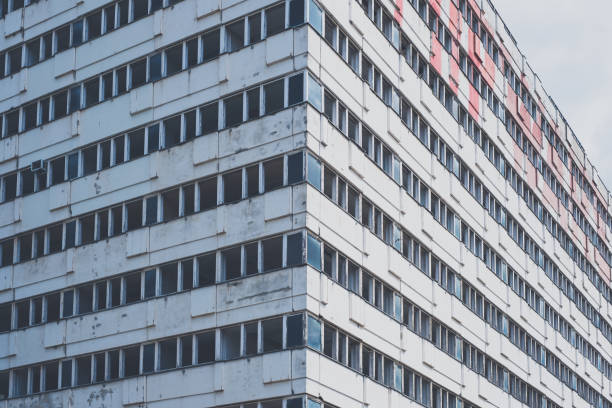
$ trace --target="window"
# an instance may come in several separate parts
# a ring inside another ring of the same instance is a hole
[[[259,272],[259,261],[258,263],[259,254],[258,253],[259,247],[257,242],[249,244],[244,246],[245,266],[245,271],[246,275],[251,275],[255,274]]]
[[[174,75],[173,74],[182,70],[182,62],[183,58],[182,55],[183,45],[179,44],[170,48],[165,51],[166,59],[166,76]]]
[[[163,221],[169,221],[175,219],[179,217],[179,189],[178,188],[162,193],[163,213]]]
[[[167,119],[163,121],[164,131],[164,147],[168,148],[179,144],[181,139],[181,117],[182,116],[178,115],[171,118]]]
[[[245,338],[245,353],[247,356],[256,354],[258,351],[258,322],[253,322],[255,323],[244,324]]]
[[[314,187],[319,190],[321,190],[321,165],[319,161],[312,155],[308,153],[308,182]]]
[[[48,228],[47,232],[48,234],[48,253],[55,253],[61,251],[62,247],[62,234],[63,226],[60,224]]]
[[[32,234],[28,234],[19,238],[19,261],[22,262],[32,259]]]
[[[285,24],[285,3],[283,3],[265,10],[265,27],[266,37],[268,37],[278,33],[284,30]]]
[[[262,241],[263,269],[264,272],[280,268],[282,267],[282,252],[283,242],[282,244],[283,237],[274,237]]]
[[[225,29],[226,35],[226,48],[227,52],[236,51],[244,46],[245,21],[246,20],[243,19],[227,25]]]
[[[199,197],[200,211],[203,211],[212,208],[216,207],[217,203],[217,177],[213,177],[206,180],[202,181],[198,183],[199,191]],[[230,182],[232,181],[230,176]]]
[[[152,269],[144,272],[144,298],[146,299],[151,298],[156,296],[156,269]]]
[[[357,47],[350,41],[349,40],[348,51],[348,60],[349,64],[353,70],[357,73],[359,73],[359,51]]]
[[[234,359],[240,357],[241,326],[234,326],[232,327],[224,328],[220,330],[221,348],[221,356],[223,360],[229,360]]]
[[[321,8],[317,5],[315,1],[311,0],[307,0],[309,1],[309,21],[312,27],[320,34],[322,34],[322,25],[323,27],[322,18],[322,12]]]
[[[309,78],[308,85],[308,102],[312,104],[317,110],[321,111],[321,102],[322,94],[321,96],[322,90],[321,85],[315,80],[313,76],[309,74],[308,77]]]
[[[321,325],[320,321],[311,316],[308,316],[308,346],[320,351],[321,349]],[[287,320],[289,321],[289,317]]]
[[[332,48],[337,49],[337,25],[327,16],[326,15],[325,24],[325,38]]]
[[[257,13],[252,15],[248,17],[249,33],[249,44],[255,43],[261,40],[261,14]]]
[[[283,331],[283,321],[282,317],[278,317],[280,318],[268,319],[261,322],[263,334],[262,337],[263,348],[263,352],[266,352],[280,350],[282,349]]]
[[[239,201],[242,197],[242,170],[237,170],[223,175],[224,198],[222,202],[229,203]]]
[[[138,228],[142,226],[142,215],[143,217],[142,209],[143,205],[141,200],[137,200],[126,204],[127,222],[127,230],[130,231]]]
[[[195,211],[195,185],[193,184],[182,187],[183,199],[183,215],[192,215]]]
[[[34,65],[39,62],[40,50],[40,39],[36,39],[26,44],[26,66],[30,66]]]
[[[153,343],[143,345],[142,350],[142,373],[144,374],[153,372],[155,369],[155,344]]]
[[[248,91],[247,92],[247,120],[253,119],[259,117],[260,109],[260,89],[261,88],[257,87]]]
[[[94,376],[93,381],[94,383],[104,381],[105,379],[105,354],[103,353],[99,353],[94,355]]]
[[[139,273],[134,273],[124,278],[125,292],[125,304],[129,304],[140,300],[141,296],[141,273],[137,272]]]
[[[303,152],[293,154],[289,155],[287,160],[288,166],[288,184],[293,184],[299,182],[303,180],[303,175],[304,171],[303,164]]]
[[[145,139],[145,130],[146,129],[142,128],[128,133],[128,139],[129,157],[131,160],[136,159],[142,157],[145,153],[144,149]]]
[[[237,247],[233,248],[227,249],[221,252],[221,271],[223,275],[223,280],[228,280],[237,278],[241,276],[241,247]]]
[[[316,238],[309,234],[308,233],[307,246],[307,254],[308,264],[321,271],[321,244]]]
[[[101,35],[102,19],[102,13],[103,12],[99,11],[87,17],[86,16],[87,32],[87,36],[88,40],[93,40]]]
[[[225,125],[226,127],[230,127],[235,126],[241,123],[243,119],[243,93],[224,99]]]
[[[85,356],[76,359],[76,385],[85,385],[91,383],[91,356]]]
[[[103,10],[105,25],[105,32],[107,33],[113,31],[115,27],[115,6],[114,4],[112,5],[107,7]]]
[[[86,148],[82,151],[83,171],[83,175],[86,176],[96,172],[97,168],[97,157],[98,153],[97,149],[97,145],[96,145]]]
[[[74,47],[80,45],[83,41],[83,20],[78,20],[72,24],[72,46]]]
[[[185,132],[185,140],[190,140],[196,137],[197,133],[197,129],[196,120],[197,111],[195,109],[184,114]]]
[[[116,80],[116,95],[119,95],[127,91],[127,67],[123,67],[121,68],[120,68],[115,71],[116,77],[115,82]]]
[[[303,101],[303,74],[300,73],[289,78],[288,105],[290,106]]]
[[[162,57],[161,53],[157,53],[150,56],[149,59],[149,81],[153,82],[159,80],[162,76],[161,65],[161,61]]]
[[[255,163],[255,165],[247,167],[246,170],[247,184],[246,182],[247,191],[246,193],[247,197],[251,197],[255,196],[259,194],[259,165]]]
[[[210,133],[218,130],[218,103],[215,102],[205,106],[200,109],[202,125],[202,134]]]
[[[283,178],[284,158],[283,157],[275,159],[263,163],[264,175],[264,191],[270,191],[278,188],[283,186]]]
[[[70,26],[65,26],[55,31],[56,47],[56,53],[59,53],[69,48],[70,42]]]
[[[95,237],[95,216],[96,215],[93,214],[83,217],[79,220],[80,228],[80,238],[81,236],[80,243],[83,245],[88,244],[94,241]]]
[[[183,367],[192,365],[192,347],[193,339],[191,335],[181,337],[179,340],[180,342],[180,366]]]
[[[220,54],[220,30],[216,29],[208,33],[206,33],[202,36],[203,50],[203,60],[206,61],[216,57]]]
[[[93,285],[87,285],[81,287],[77,289],[78,304],[78,314],[88,313],[92,311],[93,297]]]
[[[175,338],[159,342],[159,368],[162,370],[175,368],[177,363],[177,342]]]
[[[139,19],[147,15],[148,11],[148,0],[133,0],[133,19],[134,21]]]
[[[114,165],[119,164],[124,162],[125,160],[125,139],[123,135],[118,137],[117,137],[112,140],[114,149]]]
[[[139,366],[140,346],[136,346],[124,349],[123,350],[123,376],[128,377],[135,376],[139,374]]]
[[[304,23],[304,0],[289,0],[289,26],[292,27]]]
[[[59,366],[59,362],[48,363],[43,365],[44,377],[45,391],[54,390],[58,388]]]
[[[131,85],[130,89],[136,88],[142,86],[147,82],[146,77],[146,70],[147,62],[146,58],[141,60],[134,63],[130,64],[131,80]]]
[[[118,24],[118,28],[127,24],[129,19],[129,0],[121,0],[118,4],[117,10],[118,18],[117,16]]]
[[[204,333],[196,335],[197,347],[197,363],[203,363],[210,362],[215,360],[215,335],[214,331]]]
[[[197,258],[198,274],[198,284],[200,287],[214,284],[216,280],[216,258],[214,253],[206,255]]]
[[[102,99],[105,100],[110,99],[113,95],[113,74],[111,71],[110,73],[104,74],[102,77]]]
[[[161,290],[161,294],[164,295],[177,292],[178,288],[178,263],[173,263],[160,267],[160,276]]]
[[[298,314],[296,315],[288,316],[286,324],[287,328],[287,335],[286,346],[291,347],[300,346],[304,344],[303,323],[303,314]]]
[[[287,236],[287,257],[286,262],[288,267],[296,265],[301,265],[303,262],[302,232],[290,235]]]
[[[64,91],[59,93],[52,96],[53,110],[53,118],[58,119],[63,117],[67,115],[67,110],[68,92]],[[8,114],[7,116],[7,122],[9,119]]]
[[[61,362],[61,388],[65,388],[73,386],[72,385],[72,360],[66,360]]]

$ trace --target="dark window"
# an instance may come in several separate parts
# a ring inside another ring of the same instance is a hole
[[[5,125],[6,129],[6,137],[11,136],[17,134],[19,131],[19,110],[15,110],[13,111],[8,113],[7,112],[5,121],[6,121]]]
[[[221,329],[220,337],[221,343],[221,359],[226,360],[234,359],[240,357],[240,347],[241,327],[239,326],[230,327]]]
[[[80,45],[83,41],[83,20],[75,21],[72,25],[72,46],[74,47]]]
[[[196,185],[193,184],[182,187],[183,195],[183,203],[184,215],[192,215],[195,211],[194,204],[195,206],[195,186]]]
[[[23,328],[28,326],[30,321],[30,304],[29,300],[25,300],[16,303],[15,306],[16,315],[15,324],[17,329]]]
[[[282,237],[276,237],[268,239],[262,241],[263,269],[264,272],[282,267]]]
[[[69,317],[73,315],[74,313],[74,290],[71,290],[63,292],[63,300],[62,317]]]
[[[139,87],[146,83],[146,68],[147,62],[145,58],[141,60],[136,62],[130,65],[131,71],[131,89]]]
[[[218,103],[214,102],[201,108],[202,134],[205,134],[219,130],[218,129]]]
[[[98,213],[98,229],[99,233],[98,235],[100,240],[106,239],[108,236],[108,211],[104,210],[104,211]]]
[[[163,121],[164,129],[164,134],[165,146],[166,148],[174,146],[180,144],[181,119],[180,115],[167,119]]]
[[[48,229],[49,254],[59,252],[62,250],[62,232],[63,228],[62,223],[48,228]]]
[[[200,287],[214,284],[216,279],[216,257],[214,253],[210,254],[204,255],[197,258],[198,268],[198,283]]]
[[[108,372],[109,372],[108,376],[110,380],[119,378],[119,350],[108,351],[108,362],[109,368]]]
[[[163,221],[169,221],[175,219],[179,217],[179,189],[178,188],[162,193],[163,213]]]
[[[156,272],[155,268],[150,270],[145,271],[144,292],[144,299],[151,298],[156,296]]]
[[[102,310],[106,309],[107,305],[107,286],[106,281],[102,281],[104,282],[99,282],[95,284],[96,298],[96,310]]]
[[[280,79],[271,83],[264,85],[265,109],[265,113],[268,114],[281,110],[284,106],[284,79]]]
[[[279,158],[275,159],[264,162],[263,166],[264,172],[264,191],[270,191],[278,188],[283,186],[283,179],[284,157]]]
[[[32,300],[32,324],[38,324],[42,323],[43,319],[42,312],[42,308],[43,298],[39,297]]]
[[[157,80],[161,78],[162,74],[161,69],[161,53],[157,53],[149,57],[149,81],[152,82]]]
[[[67,172],[68,180],[70,180],[74,179],[78,177],[79,163],[79,152],[75,152],[68,155]]]
[[[284,30],[285,26],[285,3],[283,3],[265,10],[266,36],[267,37],[271,36],[280,32]]]
[[[259,117],[260,109],[260,88],[258,87],[247,91],[247,120],[253,119]]]
[[[56,41],[56,53],[61,52],[69,48],[70,38],[70,26],[66,26],[59,29],[55,31]]]
[[[49,363],[43,365],[44,373],[44,377],[45,391],[54,390],[58,389],[58,378],[59,362],[53,362]]]
[[[247,186],[247,197],[251,197],[259,194],[259,166],[257,164],[246,168]]]
[[[288,184],[291,184],[299,182],[303,180],[303,153],[299,152],[288,156]]]
[[[30,194],[34,192],[34,181],[36,176],[37,178],[38,174],[33,172],[29,169],[21,171],[21,184],[22,188],[21,195],[26,195]],[[44,184],[39,186],[39,190],[42,190],[44,188]],[[39,179],[39,182],[43,182],[43,181]]]
[[[22,262],[32,259],[32,234],[28,234],[19,238],[19,261]]]
[[[80,109],[81,107],[81,88],[79,84],[78,86],[72,87],[70,90],[70,95],[69,112],[71,113],[76,111]]]
[[[104,353],[94,354],[94,382],[100,382],[105,380],[105,355]]]
[[[300,24],[304,22],[304,0],[290,0],[289,5],[289,26],[295,26]]]
[[[89,107],[99,102],[99,78],[97,77],[84,83],[85,93],[85,107]]]
[[[111,209],[112,227],[111,236],[117,235],[122,233],[123,229],[123,210],[122,206],[118,206]]]
[[[123,67],[121,68],[120,68],[115,71],[116,77],[116,94],[119,95],[127,91],[127,67]]]
[[[252,15],[248,17],[249,29],[249,44],[255,43],[261,40],[261,14],[257,13]]]
[[[198,39],[196,38],[194,39],[189,40],[186,42],[187,60],[187,68],[197,65],[198,61]]]
[[[121,280],[123,280],[119,277],[120,278],[115,278],[110,281],[110,299],[111,303],[110,306],[113,307],[119,306],[121,303]]]
[[[0,266],[5,266],[13,264],[13,248],[14,244],[12,239],[10,239],[0,243],[1,250],[0,257]]]
[[[182,285],[181,290],[189,290],[193,288],[193,260],[189,259],[191,260],[181,261],[182,275]]]
[[[110,99],[113,95],[113,73],[111,72],[106,74],[105,73],[102,77],[103,87],[103,100],[105,100]]]
[[[160,364],[160,369],[171,369],[176,367],[177,343],[175,338],[159,342],[159,348],[160,358],[159,356]]]
[[[26,66],[30,66],[38,63],[40,54],[40,40],[38,38],[26,44]]]
[[[287,347],[292,347],[299,346],[303,345],[304,341],[303,328],[303,314],[296,314],[298,315],[287,316]]]
[[[76,359],[76,385],[83,385],[90,384],[91,380],[91,356],[81,357]]]
[[[197,133],[196,122],[196,118],[197,112],[195,109],[184,114],[185,128],[185,140],[190,140],[196,137]]]
[[[278,317],[280,318],[276,318],[262,321],[262,329],[263,333],[262,338],[263,348],[263,352],[273,351],[282,349],[282,318]]]
[[[304,92],[303,87],[303,74],[299,74],[293,76],[289,78],[288,103],[289,106],[303,101]]]
[[[95,173],[97,169],[97,145],[96,145],[86,148],[82,151],[83,163],[83,175],[86,176],[90,174]]]
[[[118,25],[119,27],[127,24],[128,23],[129,11],[129,0],[121,0],[118,4],[118,10],[117,8],[118,16]]]
[[[229,203],[239,201],[242,197],[242,170],[240,169],[223,175],[223,190],[224,194],[223,201],[225,203]]]
[[[101,35],[101,21],[102,13],[103,12],[99,11],[87,17],[86,16],[87,28],[87,34],[88,40],[93,40]]]
[[[5,192],[4,197],[5,201],[9,201],[16,198],[17,188],[17,173],[15,173],[4,177],[4,188]]]
[[[141,297],[141,273],[135,273],[126,277],[124,281],[125,287],[125,303],[128,304],[138,301]]]
[[[46,322],[53,322],[59,320],[60,316],[60,293],[56,293],[45,296],[46,302]]]
[[[123,373],[124,377],[128,377],[135,376],[139,374],[139,366],[140,346],[134,346],[123,350],[124,359],[123,360]]]
[[[151,5],[150,12],[152,13],[163,8],[163,0],[151,0]]]
[[[152,225],[157,223],[157,203],[158,199],[157,196],[147,197],[146,201],[145,225]]]
[[[40,124],[44,124],[48,122],[50,119],[50,112],[49,108],[50,104],[50,98],[47,97],[39,101],[40,103]]]
[[[126,204],[127,216],[127,230],[130,231],[138,228],[142,226],[142,200],[138,200],[130,203]]]
[[[258,265],[258,242],[245,245],[245,263],[246,275],[252,275],[258,273],[259,268]]]
[[[196,335],[197,343],[197,362],[202,363],[211,362],[215,360],[215,335],[214,331],[200,334]]]
[[[171,264],[165,265],[160,268],[161,294],[164,295],[177,292],[178,288],[178,263],[173,263]]]
[[[235,279],[241,276],[241,247],[236,247],[221,251],[221,271],[225,280]]]
[[[115,26],[115,6],[113,3],[113,5],[106,7],[103,11],[105,15],[105,32],[110,32],[114,30]]]
[[[166,75],[171,75],[182,70],[182,44],[180,44],[166,50]]]
[[[226,26],[226,51],[231,52],[239,49],[244,46],[244,26],[245,22],[243,18],[242,20],[237,21]]]
[[[295,233],[297,234],[287,235],[287,266],[301,265],[303,262],[302,233]]]
[[[6,332],[10,330],[11,328],[11,312],[12,306],[9,302],[9,304],[4,304],[0,305],[0,332]]]
[[[53,104],[53,115],[54,119],[58,119],[67,115],[67,108],[68,92],[64,91],[52,96]]]
[[[148,0],[134,0],[133,3],[133,20],[137,20],[147,15],[148,13]]]
[[[142,369],[143,374],[154,372],[155,368],[155,344],[153,343],[143,345]]]
[[[125,139],[123,135],[116,137],[113,139],[114,149],[115,147],[114,161],[114,165],[119,164],[124,162],[125,160],[125,143],[124,141]]]
[[[198,183],[199,189],[200,211],[216,207],[217,203],[217,178],[213,177]]]
[[[144,144],[145,130],[146,129],[142,128],[128,133],[129,153],[130,159],[136,159],[145,155],[144,147]]]
[[[52,160],[50,164],[51,170],[51,185],[62,183],[64,181],[65,163],[65,157],[63,156],[56,159]]]
[[[95,215],[91,214],[80,219],[81,231],[81,244],[83,245],[88,244],[94,241],[95,237]]]
[[[150,153],[159,150],[159,124],[154,124],[156,125],[149,126],[148,129],[148,152]]]
[[[225,127],[230,127],[235,126],[239,124],[243,121],[243,93],[224,99],[225,123]]]
[[[53,38],[52,33],[48,34],[43,37],[43,47],[42,58],[43,60],[48,58],[51,57],[53,49]]]
[[[216,28],[216,30],[206,33],[202,36],[203,42],[203,60],[206,61],[216,57],[220,54],[220,30]]]
[[[245,324],[245,355],[253,355],[257,353],[258,349],[258,325],[255,321],[255,323]]]

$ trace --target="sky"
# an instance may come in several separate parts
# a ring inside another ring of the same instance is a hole
[[[612,111],[612,54],[609,50],[609,42],[612,37],[612,25],[609,18],[612,7],[610,0],[492,0],[495,7],[510,30],[531,67],[538,75],[545,89],[555,102],[585,149],[589,159],[596,168],[608,189],[612,191]]]

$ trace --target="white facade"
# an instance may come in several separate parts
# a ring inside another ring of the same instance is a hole
[[[610,279],[608,193],[584,154],[580,162],[577,141],[547,97],[535,74],[521,69],[500,18],[490,4],[409,1],[303,0],[85,0],[70,6],[58,0],[8,1],[0,7],[0,247],[0,407],[211,407],[278,408],[427,406],[432,408],[497,407],[612,407],[612,301]],[[489,34],[474,36],[471,12]],[[522,72],[517,99],[511,72]],[[586,181],[577,190],[575,179],[584,172]],[[544,131],[546,121],[557,125]]]

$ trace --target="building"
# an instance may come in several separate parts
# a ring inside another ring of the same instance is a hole
[[[0,31],[0,407],[168,407],[329,408],[423,406],[433,408],[531,407],[535,408],[612,407],[612,293],[610,287],[610,195],[570,127],[519,50],[491,2],[400,0],[84,0],[72,3],[55,0],[1,0]]]

